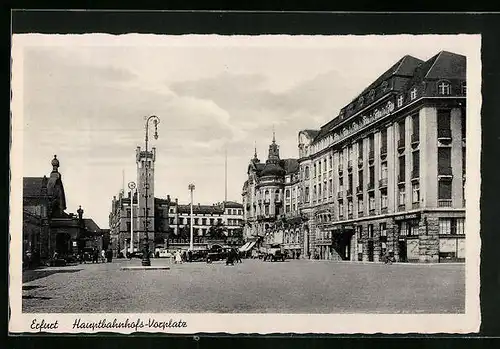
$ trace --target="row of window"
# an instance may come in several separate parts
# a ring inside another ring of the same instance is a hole
[[[439,229],[438,231],[439,235],[465,235],[465,218],[439,218]],[[414,220],[402,221],[398,223],[398,232],[399,236],[414,236],[419,235],[419,220]],[[387,226],[386,222],[379,223],[379,228],[380,236],[383,237],[387,236]],[[367,229],[367,238],[371,240],[374,236],[374,224],[368,224]],[[361,240],[363,236],[363,226],[357,226],[356,231],[357,239]]]

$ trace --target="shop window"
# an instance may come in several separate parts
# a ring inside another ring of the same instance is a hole
[[[452,228],[451,230],[452,224],[452,219],[448,218],[440,218],[439,221],[439,234],[442,235],[447,235],[451,234]]]
[[[457,218],[456,221],[456,234],[459,235],[464,235],[465,233],[465,219],[463,218]]]

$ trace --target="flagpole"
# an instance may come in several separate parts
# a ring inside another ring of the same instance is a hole
[[[225,153],[225,193],[224,202],[228,201],[227,200],[227,148],[226,146]]]

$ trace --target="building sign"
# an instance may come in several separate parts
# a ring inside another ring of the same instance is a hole
[[[394,217],[394,220],[397,221],[409,220],[420,219],[420,213],[414,213],[412,214],[408,214]]]
[[[77,242],[75,241],[73,241],[72,244],[73,247],[77,247]]]

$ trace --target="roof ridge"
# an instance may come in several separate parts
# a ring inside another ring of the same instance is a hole
[[[444,51],[440,51],[437,55],[434,56],[429,59],[430,60],[435,57],[436,57],[430,68],[427,70],[426,74],[423,78],[423,79],[427,79],[427,77],[429,73],[432,69],[436,63],[439,59],[441,55]]]

